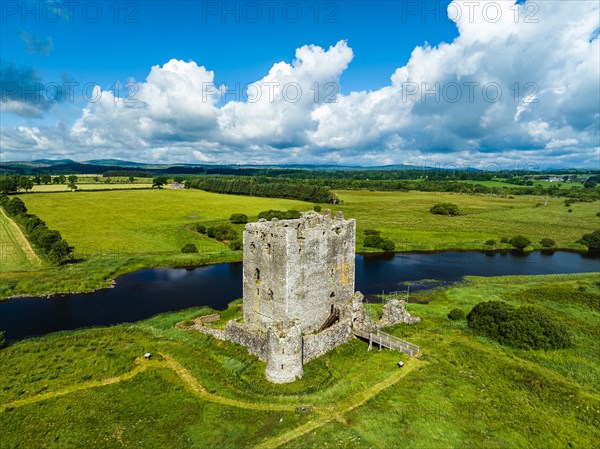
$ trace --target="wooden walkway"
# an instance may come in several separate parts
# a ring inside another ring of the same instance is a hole
[[[363,338],[369,341],[369,350],[372,348],[373,344],[379,345],[379,350],[383,347],[400,351],[410,356],[416,356],[419,352],[419,346],[413,344],[394,336],[381,331],[372,332],[354,328],[354,334],[358,337]]]

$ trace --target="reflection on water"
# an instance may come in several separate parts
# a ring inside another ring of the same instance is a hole
[[[50,298],[18,298],[0,303],[0,329],[5,330],[8,339],[12,340],[57,331],[89,326],[109,325],[140,320],[160,313],[179,310],[197,306],[207,306],[217,309],[224,309],[229,302],[242,296],[242,263],[229,263],[189,269],[172,269],[166,268],[148,269],[118,277],[116,287],[86,294],[61,295]],[[457,252],[388,254],[356,256],[356,289],[367,295],[406,289],[409,284],[412,292],[460,281],[465,275],[484,276],[547,274],[600,271],[600,255],[563,252],[538,252],[528,253],[503,251],[505,252]]]

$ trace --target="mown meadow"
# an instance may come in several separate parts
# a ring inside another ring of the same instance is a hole
[[[142,322],[111,327],[63,332],[13,343],[0,352],[0,448],[75,447],[98,448],[131,447],[160,448],[382,448],[400,447],[415,448],[593,448],[600,437],[600,338],[600,274],[485,278],[471,278],[447,288],[423,292],[410,298],[409,312],[422,318],[420,324],[394,326],[390,332],[421,346],[419,359],[387,350],[367,352],[367,343],[357,339],[306,365],[303,380],[287,385],[271,385],[264,378],[264,363],[247,353],[243,347],[175,327],[178,322],[213,312],[205,307],[157,316]],[[571,348],[552,351],[523,350],[505,346],[471,332],[465,320],[451,321],[446,316],[453,307],[469,312],[479,301],[501,300],[517,306],[534,304],[568,325],[573,343]],[[235,301],[223,315],[224,319],[240,315],[242,303]],[[153,354],[151,361],[139,358],[146,351]],[[407,363],[401,370],[395,365],[400,358]]]
[[[243,213],[255,221],[259,212],[271,209],[281,210],[296,209],[302,211],[313,209],[314,204],[292,200],[218,194],[195,190],[154,189],[150,190],[121,190],[94,192],[30,193],[21,196],[29,211],[40,217],[52,229],[59,230],[68,243],[75,247],[73,263],[57,267],[46,264],[40,270],[16,273],[8,264],[0,267],[0,297],[23,294],[83,291],[109,286],[114,276],[150,266],[192,266],[201,264],[241,260],[241,251],[233,251],[225,244],[195,231],[195,224],[210,226],[228,223],[232,213]],[[576,203],[566,208],[563,199],[538,197],[530,196],[503,197],[421,192],[376,192],[360,190],[335,192],[343,202],[337,205],[320,205],[323,209],[342,210],[346,217],[357,219],[357,252],[377,251],[363,246],[365,229],[380,229],[382,237],[394,241],[397,251],[474,250],[509,248],[509,244],[500,243],[501,238],[524,234],[534,243],[529,249],[540,248],[539,241],[543,238],[555,239],[557,248],[582,250],[586,248],[575,242],[584,234],[599,228],[600,217],[596,216],[600,202]],[[453,217],[430,214],[429,210],[435,203],[453,202],[459,206],[462,215]],[[197,246],[198,253],[182,254],[180,249],[189,242]],[[244,225],[238,224],[234,226],[240,236]],[[496,242],[493,246],[485,245],[490,239]]]

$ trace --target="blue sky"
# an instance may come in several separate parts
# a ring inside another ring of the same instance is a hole
[[[494,21],[495,7],[470,12],[461,2],[435,1],[240,2],[164,1],[80,2],[76,5],[52,1],[26,2],[2,2],[1,52],[2,65],[2,160],[65,157],[84,159],[100,156],[180,162],[227,162],[231,160],[301,162],[300,155],[324,162],[350,163],[357,160],[366,165],[434,160],[464,163],[468,161],[513,160],[516,153],[543,166],[593,165],[598,157],[598,110],[585,102],[599,95],[593,84],[593,67],[585,71],[586,78],[563,86],[571,98],[582,98],[581,105],[568,105],[569,118],[556,115],[562,99],[548,96],[547,107],[512,104],[500,111],[514,84],[541,96],[561,90],[520,58],[538,44],[540,64],[566,74],[575,66],[597,64],[597,22],[588,17],[598,15],[597,2],[572,2],[572,7],[547,7],[531,1],[500,10],[502,20]],[[188,91],[179,97],[177,91],[208,82],[231,87],[270,78],[309,87],[315,83],[335,83],[339,97],[332,106],[316,100],[308,104],[248,104],[245,98],[220,97],[197,112],[190,105],[176,106],[198,92]],[[483,83],[495,79],[503,89],[503,102],[483,104],[459,101],[464,122],[452,123],[460,109],[443,101],[422,98],[414,104],[393,105],[405,83],[441,85],[467,79]],[[115,82],[138,82],[143,106],[135,112],[83,101],[81,86],[92,83],[109,92]],[[19,92],[7,100],[14,83],[25,86],[29,82],[36,84],[76,82],[74,102],[34,102]],[[590,46],[560,60],[550,53],[544,60],[545,44],[537,41],[551,30],[559,43],[577,45],[584,37]],[[148,123],[144,129],[132,130],[127,140],[110,134],[109,127],[126,120]],[[480,121],[488,113],[502,128],[483,136],[489,125]],[[501,137],[515,116],[519,125],[513,136]],[[313,72],[304,70],[296,49],[304,49],[304,68],[316,57]],[[567,34],[573,23],[587,28],[581,37]],[[285,63],[280,75],[266,76],[275,64]],[[269,129],[258,129],[264,123],[280,120],[282,113],[286,118]],[[460,19],[450,20],[447,14],[461,11]],[[153,66],[158,68],[153,81],[147,79]],[[503,34],[516,36],[516,46]],[[342,130],[356,116],[357,124]],[[562,14],[563,33],[556,24]],[[330,129],[337,122],[339,134]],[[507,57],[505,66],[496,63]],[[419,134],[415,128],[429,128]],[[215,72],[211,78],[203,70]]]

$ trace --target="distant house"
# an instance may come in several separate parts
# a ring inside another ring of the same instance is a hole
[[[561,182],[565,180],[561,177],[550,177],[546,180],[549,182]]]
[[[186,187],[181,183],[174,183],[167,186],[169,187],[167,188],[172,189],[183,189]]]

